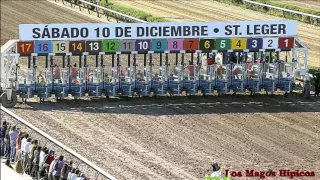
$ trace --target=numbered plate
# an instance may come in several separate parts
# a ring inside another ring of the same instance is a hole
[[[199,39],[184,39],[183,44],[183,49],[186,50],[199,50]]]
[[[34,42],[18,42],[17,45],[17,52],[20,54],[29,54],[34,53]]]
[[[52,52],[55,53],[69,53],[69,41],[53,41],[52,44]]]
[[[262,49],[263,47],[263,39],[261,38],[251,38],[247,39],[247,49],[252,50]]]
[[[231,48],[231,43],[230,39],[216,39],[215,44],[215,49],[220,50],[227,50]]]
[[[199,50],[205,51],[214,50],[215,46],[214,47],[215,43],[215,40],[213,39],[200,39],[199,46]]]
[[[231,41],[231,49],[236,50],[242,50],[247,48],[247,39],[245,38],[233,38]]]
[[[106,52],[118,52],[119,50],[119,45],[120,41],[118,40],[103,40],[102,45],[103,43],[103,51]]]
[[[278,38],[263,38],[263,49],[277,49],[278,47]]]
[[[50,41],[39,41],[35,42],[35,53],[52,53],[52,42]]]
[[[168,50],[171,51],[178,51],[183,50],[183,39],[169,39],[168,42]]]
[[[166,51],[168,48],[167,43],[168,43],[166,39],[156,39],[152,40],[152,45],[151,47],[152,51]]]
[[[86,48],[85,50],[85,42],[83,41],[71,41],[69,44],[69,51],[73,53],[78,53],[85,52]]]
[[[97,53],[101,52],[102,48],[101,47],[101,43],[102,45],[101,41],[86,41],[86,47],[85,45],[86,49],[86,52],[93,53]]]
[[[280,39],[279,37],[278,45],[279,43],[278,47],[282,49],[294,48],[294,43],[295,45],[294,41],[294,37],[281,37]]]
[[[119,50],[122,51],[135,51],[135,40],[120,40]]]
[[[136,40],[135,43],[135,50],[138,51],[150,51],[151,49],[151,40]]]

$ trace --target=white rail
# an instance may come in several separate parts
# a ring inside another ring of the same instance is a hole
[[[257,5],[264,6],[266,7],[275,9],[284,11],[293,13],[302,15],[318,19],[320,19],[320,16],[309,14],[297,11],[287,9],[283,8],[270,5],[262,3],[251,1],[253,0],[243,0],[243,2],[244,2]]]
[[[12,117],[33,130],[57,145],[58,146],[74,156],[79,159],[98,172],[102,175],[111,180],[117,180],[113,176],[109,174],[94,164],[82,156],[60,142],[47,134],[38,128],[34,126],[30,123],[23,119],[7,109],[6,107],[0,106],[0,109]]]
[[[80,3],[86,4],[92,6],[96,8],[97,13],[100,13],[97,10],[99,9],[104,11],[106,12],[113,13],[115,15],[125,18],[130,19],[132,21],[143,23],[148,23],[148,22],[131,16],[121,13],[105,7],[103,7],[94,3],[89,2],[85,0],[76,0],[76,4],[74,4],[80,6]],[[61,1],[65,2],[67,1],[63,0]],[[58,1],[60,0],[55,0]]]

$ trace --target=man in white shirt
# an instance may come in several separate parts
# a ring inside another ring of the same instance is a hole
[[[24,150],[24,160],[23,158],[24,164],[24,168],[26,168],[28,160],[28,158],[29,148],[31,144],[31,140],[33,139],[30,138],[29,137],[25,143]]]

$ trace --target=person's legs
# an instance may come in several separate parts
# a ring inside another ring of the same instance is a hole
[[[54,180],[59,180],[60,178],[60,176],[54,176]]]
[[[16,149],[16,145],[15,144],[11,144],[10,151],[10,159],[13,163],[15,159]]]
[[[4,148],[5,150],[4,142],[4,138],[0,138],[0,156],[4,156]]]

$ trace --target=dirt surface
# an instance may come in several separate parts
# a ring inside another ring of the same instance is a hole
[[[285,3],[287,4],[294,5],[298,7],[309,9],[320,11],[320,1],[318,0],[303,0],[305,1],[297,0],[276,0],[279,2]]]
[[[66,101],[59,103],[48,102],[41,104],[32,100],[27,104],[19,104],[12,111],[67,145],[119,179],[202,179],[211,167],[212,162],[218,162],[227,169],[243,172],[247,169],[262,170],[266,171],[270,169],[277,172],[281,169],[316,171],[316,177],[306,179],[320,179],[320,173],[320,100],[313,98],[307,102],[299,97],[285,98],[281,96],[273,97],[252,97],[244,96],[234,97],[194,97],[190,99],[183,97],[148,99],[132,99],[128,101],[113,99],[108,101],[104,100],[81,101],[77,103]],[[17,38],[18,23],[49,23],[94,22],[98,21],[53,5],[47,2],[1,1],[1,35],[2,39]],[[172,15],[201,21],[198,14],[204,12],[200,8],[198,12],[191,11],[188,16],[172,3],[172,9],[163,5],[162,10]],[[225,18],[218,9],[217,19]],[[154,4],[154,13],[158,12],[160,7]],[[306,31],[315,33],[313,28],[305,28]],[[203,16],[203,21],[214,16]],[[40,7],[37,12],[32,11],[35,7]],[[226,8],[224,12],[232,17],[229,13]]]
[[[116,0],[112,0],[113,3],[133,8],[144,11],[153,15],[166,18],[174,22],[202,21],[232,21],[255,20],[278,20],[282,18],[269,15],[246,9],[213,1],[197,1],[194,3],[191,1],[168,1],[164,0],[160,1],[134,1]],[[309,65],[320,66],[320,27],[310,25],[303,23],[298,23],[298,38],[309,46]]]
[[[115,100],[110,101],[102,100],[90,103],[85,101],[75,103],[67,101],[61,104],[53,103],[20,105],[12,111],[23,117],[54,137],[74,148],[89,159],[101,166],[119,179],[200,179],[204,177],[212,162],[218,162],[228,169],[236,171],[245,171],[246,169],[263,170],[271,169],[275,171],[282,169],[317,171],[317,178],[320,178],[320,148],[319,130],[320,124],[320,100],[312,100],[307,102],[298,97],[293,98],[275,97],[227,97],[196,97],[189,99],[182,97],[151,99],[133,99],[129,101]]]

